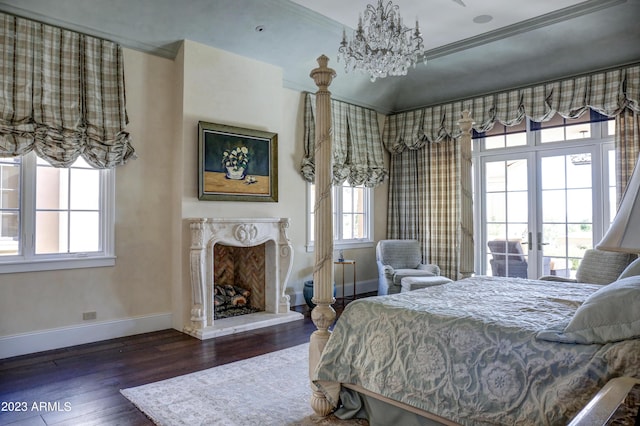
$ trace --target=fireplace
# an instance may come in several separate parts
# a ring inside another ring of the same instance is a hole
[[[265,307],[265,273],[266,243],[254,246],[244,247],[237,247],[216,243],[214,247],[214,320],[221,319],[263,311]]]
[[[256,218],[246,219],[194,218],[189,220],[191,232],[190,263],[191,289],[191,317],[190,324],[184,328],[184,332],[200,339],[206,339],[291,321],[304,318],[302,314],[290,310],[289,296],[284,293],[291,270],[293,254],[291,244],[286,233],[290,221],[285,218]],[[216,314],[216,303],[220,303],[220,286],[229,285],[249,290],[249,299],[254,312],[230,316]]]

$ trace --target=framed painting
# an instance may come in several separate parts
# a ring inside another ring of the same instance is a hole
[[[198,151],[198,196],[199,200],[220,201],[257,201],[274,202],[278,201],[277,159],[277,134],[268,132],[211,123],[200,121],[198,125],[199,134]]]

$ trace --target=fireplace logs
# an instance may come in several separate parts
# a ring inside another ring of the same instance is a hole
[[[258,312],[259,310],[250,306],[249,300],[251,293],[249,290],[238,286],[226,284],[228,285],[214,285],[214,296],[215,318],[218,319]]]

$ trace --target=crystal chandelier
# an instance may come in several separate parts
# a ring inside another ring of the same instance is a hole
[[[424,57],[424,46],[417,19],[414,31],[403,25],[398,5],[392,5],[391,0],[384,8],[382,0],[378,0],[377,9],[369,3],[364,13],[364,25],[362,15],[351,41],[347,41],[346,33],[343,29],[343,38],[338,51],[338,62],[344,60],[346,72],[357,69],[370,74],[371,81],[388,76],[406,75],[409,67],[414,66]]]

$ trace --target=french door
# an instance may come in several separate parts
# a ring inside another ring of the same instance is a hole
[[[554,275],[573,277],[585,250],[594,246],[608,225],[610,211],[608,207],[612,173],[608,173],[613,157],[611,149],[606,149],[601,145],[591,145],[480,156],[479,195],[479,216],[481,249],[478,258],[482,260],[475,268],[485,275],[536,278],[542,275]]]

